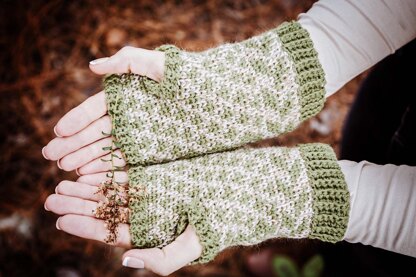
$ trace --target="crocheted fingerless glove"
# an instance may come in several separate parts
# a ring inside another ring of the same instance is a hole
[[[239,43],[227,44],[199,53],[188,53],[170,45],[163,46],[158,49],[165,52],[166,56],[164,78],[161,83],[133,74],[111,75],[104,80],[109,112],[112,118],[115,135],[129,164],[149,164],[156,163],[231,149],[261,139],[293,130],[299,123],[320,111],[324,102],[324,74],[308,33],[296,22],[282,24],[277,28],[260,35]]]
[[[224,248],[235,245],[246,245],[255,244],[270,238],[315,238],[330,242],[336,242],[342,239],[347,227],[349,210],[349,195],[344,178],[331,147],[321,144],[310,144],[294,148],[280,148],[244,149],[214,154],[145,167],[134,167],[129,170],[131,200],[129,204],[130,212],[130,229],[133,245],[140,248],[162,247],[173,241],[190,224],[194,226],[203,247],[202,256],[195,262],[200,263],[209,261]],[[136,191],[144,193],[141,199],[137,199]]]

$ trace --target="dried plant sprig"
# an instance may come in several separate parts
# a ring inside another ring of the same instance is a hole
[[[128,223],[129,219],[129,211],[128,207],[129,199],[128,186],[122,184],[122,183],[115,181],[115,171],[124,171],[125,167],[116,166],[114,163],[114,158],[121,159],[123,158],[114,153],[114,149],[116,149],[118,144],[113,140],[111,146],[102,147],[104,151],[110,151],[110,159],[100,159],[104,162],[111,162],[111,170],[105,175],[108,179],[102,182],[97,190],[96,194],[101,194],[104,196],[104,200],[100,200],[96,208],[93,212],[96,217],[105,221],[105,225],[108,231],[107,237],[105,238],[105,242],[111,244],[115,244],[118,236],[118,227],[120,223]],[[108,136],[113,135],[113,131],[109,134],[102,132],[103,136]]]

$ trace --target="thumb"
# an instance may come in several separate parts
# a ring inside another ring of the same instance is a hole
[[[156,81],[160,81],[163,77],[164,71],[165,56],[163,52],[159,51],[144,49],[128,46],[124,47],[111,57],[106,57],[94,60],[89,63],[90,69],[95,73],[100,75],[104,74],[121,73],[133,73],[148,77]]]
[[[135,249],[127,251],[123,255],[123,266],[135,268],[144,268],[160,275],[165,276],[185,266],[200,256],[202,252],[202,248],[195,230],[192,226],[188,225],[185,231],[170,244],[161,249],[157,248],[145,249]]]

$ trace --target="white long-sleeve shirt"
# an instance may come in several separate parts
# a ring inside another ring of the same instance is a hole
[[[375,64],[407,43],[416,38],[416,0],[321,0],[313,5],[308,12],[300,15],[298,20],[302,26],[308,30],[313,41],[326,76],[326,95],[330,96],[350,80]],[[357,242],[416,257],[416,167],[387,165],[376,165],[365,161],[358,163],[347,161],[338,162],[345,176],[351,198],[350,219],[344,239],[350,242]]]

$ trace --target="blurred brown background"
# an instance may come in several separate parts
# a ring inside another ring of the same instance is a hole
[[[277,0],[271,1],[254,0],[222,1],[154,1],[141,0],[131,1],[12,1],[0,0],[0,7],[0,81],[0,138],[1,142],[0,179],[0,276],[152,276],[150,272],[122,269],[120,257],[122,251],[102,244],[77,238],[56,230],[55,221],[57,217],[44,210],[43,203],[48,194],[52,193],[60,180],[75,179],[75,174],[60,171],[55,164],[42,159],[41,149],[53,136],[53,127],[62,115],[88,97],[101,89],[101,77],[89,72],[88,61],[101,57],[109,56],[125,45],[147,48],[153,48],[163,43],[173,43],[189,50],[201,50],[228,41],[239,41],[278,25],[285,20],[295,19],[299,13],[307,10],[314,1]],[[275,240],[266,242],[259,246],[232,249],[220,254],[214,262],[204,267],[198,266],[188,267],[177,272],[173,276],[271,276],[271,258],[277,255],[290,257],[300,269],[313,255],[324,255],[324,276],[340,275],[343,271],[336,259],[327,258],[325,254],[330,245],[312,241]],[[343,121],[362,77],[358,77],[327,101],[325,108],[317,117],[305,123],[293,133],[260,143],[259,145],[290,145],[300,142],[326,142],[338,149]]]

